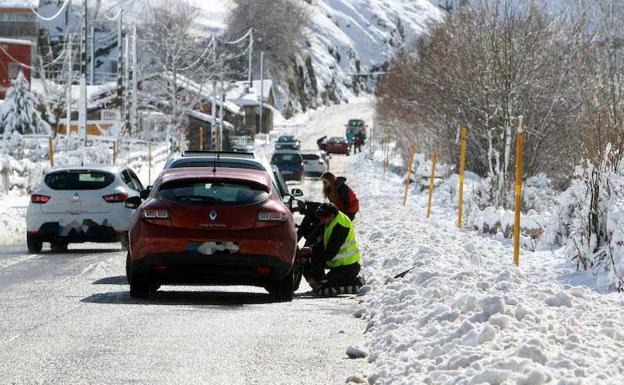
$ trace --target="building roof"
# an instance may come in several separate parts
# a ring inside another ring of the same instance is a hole
[[[28,9],[33,10],[31,9],[36,8],[40,5],[38,0],[4,0],[0,2],[0,8],[5,9]]]
[[[32,46],[33,43],[29,40],[19,39],[8,38],[4,37],[0,37],[0,43],[10,44],[19,45],[25,45]],[[0,9],[1,7],[1,2],[0,4]]]
[[[269,78],[262,81],[256,80],[252,82],[253,87],[249,87],[249,81],[238,81],[234,83],[234,87],[229,90],[226,96],[227,100],[235,104],[243,107],[252,106],[260,106],[260,92],[264,93],[263,94],[262,100],[266,108],[272,92],[273,82]]]
[[[220,119],[217,117],[216,121],[211,115],[205,114],[201,112],[193,110],[190,110],[186,112],[189,116],[208,123],[213,124],[220,124]],[[228,129],[234,129],[234,126],[230,123],[224,120],[223,123],[224,127]]]

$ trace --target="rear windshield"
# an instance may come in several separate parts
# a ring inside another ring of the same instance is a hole
[[[249,169],[256,170],[265,171],[264,167],[260,164],[255,163],[251,162],[245,162],[226,160],[220,160],[216,162],[214,160],[196,160],[186,159],[173,162],[170,166],[170,168],[176,168],[199,167],[215,167],[215,162],[217,167],[229,168],[242,169]]]
[[[303,159],[308,160],[316,160],[320,158],[320,156],[316,154],[303,154]]]
[[[278,137],[278,142],[282,143],[287,142],[292,142],[296,141],[295,137],[291,136],[283,136],[279,138]]]
[[[274,154],[272,158],[272,162],[275,163],[300,163],[302,159],[300,154]]]
[[[114,175],[110,173],[101,171],[77,170],[70,170],[50,173],[46,176],[44,181],[47,186],[55,190],[96,190],[104,188],[110,185],[114,180]]]
[[[268,189],[262,186],[253,184],[247,184],[240,182],[198,181],[182,181],[168,183],[162,186],[159,191],[161,196],[165,199],[175,202],[185,204],[191,204],[244,205],[258,203],[266,199],[269,195]]]

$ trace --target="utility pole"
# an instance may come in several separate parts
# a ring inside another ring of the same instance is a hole
[[[252,73],[253,52],[253,28],[250,29],[250,33],[249,40],[250,38],[249,45],[249,56],[248,71],[248,75],[249,87],[251,88],[253,87],[252,80],[253,82]]]
[[[88,134],[87,123],[87,83],[86,79],[87,65],[87,56],[88,22],[88,0],[83,0],[83,23],[81,37],[80,54],[81,52],[80,75],[80,89],[79,118],[80,129],[84,136],[84,143],[87,147]]]
[[[217,103],[216,105],[217,93],[217,79],[214,73],[215,69],[213,68],[211,75],[212,79],[212,105],[211,110],[212,114],[211,135],[212,146],[211,149],[216,150],[217,148],[217,136],[216,115],[216,111]],[[216,39],[214,42],[213,50],[212,54],[213,60],[212,59],[213,66],[216,66]]]
[[[264,61],[264,51],[262,51],[260,55],[260,122],[259,129],[260,133],[263,133],[263,128],[264,124],[263,120],[264,100],[264,67],[263,69]]]
[[[124,60],[125,64],[124,71],[124,96],[123,100],[125,112],[124,121],[124,125],[128,131],[128,133],[131,133],[130,120],[130,80],[130,48],[130,38],[129,34],[126,34],[124,42],[124,53],[125,51]]]
[[[90,30],[91,36],[90,43],[90,83],[91,85],[95,84],[95,27],[91,26]]]
[[[132,100],[131,125],[132,128],[136,130],[138,129],[138,71],[137,46],[137,29],[135,25],[133,28],[132,53],[132,92],[131,96]]]
[[[71,138],[71,120],[72,88],[72,78],[73,72],[72,53],[73,39],[72,35],[69,35],[68,38],[67,61],[68,61],[68,71],[66,103],[66,135]]]
[[[119,107],[120,111],[119,119],[122,120],[125,114],[124,110],[123,95],[123,75],[124,71],[123,54],[123,8],[120,12],[118,24],[117,49],[118,47],[117,72],[117,99],[119,103]]]
[[[221,98],[220,117],[219,130],[219,137],[218,150],[221,151],[223,150],[223,124],[224,114],[225,94],[225,90],[223,80],[223,78],[221,78],[221,89],[222,93]]]

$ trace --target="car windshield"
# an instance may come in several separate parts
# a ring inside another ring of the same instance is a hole
[[[321,157],[317,154],[303,154],[303,159],[306,160],[316,160],[320,158]]]
[[[292,163],[301,162],[302,157],[298,154],[275,154],[272,158],[272,163]]]
[[[177,181],[168,183],[162,186],[159,191],[161,196],[165,199],[175,202],[185,204],[205,204],[228,205],[244,205],[258,203],[266,199],[269,195],[268,188],[259,185],[241,182],[209,181]]]
[[[50,173],[45,178],[44,183],[53,190],[96,190],[104,188],[111,184],[114,180],[114,175],[108,172],[88,170],[69,170]]]
[[[351,120],[348,122],[348,126],[354,128],[362,128],[364,124],[365,123],[361,120],[357,120],[353,119],[355,120]]]
[[[296,141],[296,138],[293,136],[281,136],[278,140],[279,143],[294,142]]]

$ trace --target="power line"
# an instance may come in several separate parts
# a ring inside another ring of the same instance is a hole
[[[42,20],[47,21],[51,21],[53,20],[60,15],[71,0],[65,0],[65,2],[58,11],[57,13],[50,17],[47,17],[43,16],[37,12],[35,8],[31,7],[32,12],[39,18]]]

